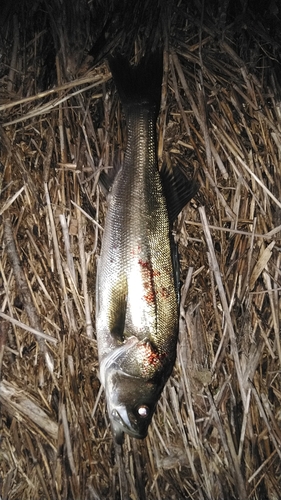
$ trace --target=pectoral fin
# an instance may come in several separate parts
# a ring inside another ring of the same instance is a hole
[[[112,289],[111,297],[109,303],[109,330],[111,335],[118,341],[123,342],[124,340],[124,334],[125,322],[127,306],[127,285],[125,288],[123,282],[118,282]]]
[[[173,168],[166,163],[164,163],[160,172],[165,196],[167,203],[168,214],[170,222],[172,223],[187,203],[191,200],[198,190],[198,186],[194,180],[189,180],[181,167],[177,166]]]
[[[105,195],[106,195],[110,192],[116,177],[121,167],[121,166],[120,162],[116,161],[114,161],[114,163],[112,167],[108,169],[106,173],[103,169],[99,175],[99,184],[101,187]]]
[[[100,329],[108,335],[112,336],[113,342],[117,345],[123,342],[124,336],[124,330],[127,307],[127,299],[128,289],[126,276],[122,273],[115,270],[121,267],[119,266],[115,266],[110,277],[103,276],[103,280],[101,280],[100,266],[102,265],[100,258],[98,260],[96,290],[96,313],[99,321]]]

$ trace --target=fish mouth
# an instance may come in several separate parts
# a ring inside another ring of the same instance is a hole
[[[118,444],[122,444],[124,439],[124,432],[137,439],[144,439],[147,434],[147,428],[143,433],[139,429],[135,429],[129,419],[127,412],[125,408],[119,408],[119,412],[116,408],[111,411],[111,423],[113,430],[115,440]]]

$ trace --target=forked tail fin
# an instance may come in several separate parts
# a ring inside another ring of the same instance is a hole
[[[125,110],[132,106],[137,105],[147,106],[153,109],[156,117],[159,111],[161,96],[161,87],[163,72],[163,55],[162,51],[152,52],[149,56],[142,58],[138,65],[130,65],[129,61],[120,54],[108,57],[109,66],[120,98]]]

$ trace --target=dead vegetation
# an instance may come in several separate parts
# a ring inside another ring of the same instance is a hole
[[[7,3],[1,21],[0,100],[1,174],[0,381],[1,420],[0,455],[0,495],[3,500],[95,500],[99,499],[150,500],[208,499],[273,500],[280,498],[281,419],[280,338],[281,161],[280,10],[279,2],[256,3],[256,10],[225,1],[134,2],[130,10],[126,1],[114,2],[26,2]],[[123,450],[114,447],[99,379],[95,333],[95,271],[107,203],[97,181],[100,171],[123,159],[125,131],[120,108],[103,55],[118,45],[127,50],[131,42],[135,55],[162,39],[165,47],[162,104],[159,119],[159,161],[180,162],[190,176],[196,176],[201,190],[179,216],[175,229],[181,257],[182,281],[180,328],[177,363],[161,399],[147,438],[142,443],[126,437]]]

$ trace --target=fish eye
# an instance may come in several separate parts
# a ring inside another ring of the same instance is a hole
[[[149,416],[150,412],[150,411],[149,407],[145,405],[142,405],[138,407],[137,410],[138,415],[142,418],[147,418]]]

